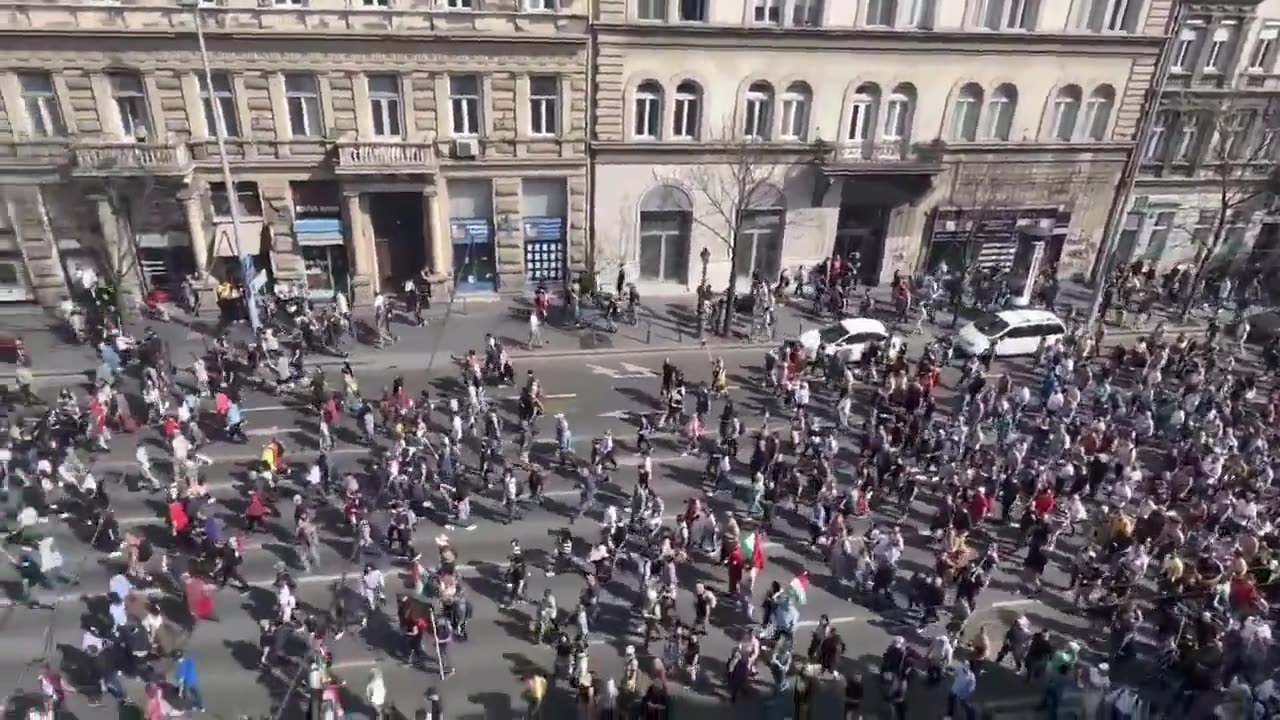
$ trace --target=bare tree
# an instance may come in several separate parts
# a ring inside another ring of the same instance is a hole
[[[114,179],[106,183],[104,194],[115,222],[115,242],[111,242],[107,227],[103,228],[104,240],[104,253],[107,265],[104,278],[118,312],[124,317],[132,317],[147,290],[145,277],[138,254],[137,228],[141,226],[153,200],[156,183],[154,178],[146,177],[138,179],[126,178]]]
[[[1213,212],[1208,234],[1202,240],[1193,235],[1197,247],[1190,290],[1183,302],[1180,315],[1185,319],[1189,314],[1202,288],[1205,277],[1231,225],[1235,224],[1238,215],[1258,201],[1280,192],[1280,169],[1274,160],[1280,135],[1280,110],[1274,102],[1262,108],[1235,97],[1198,104],[1182,104],[1182,116],[1193,118],[1211,129],[1202,166],[1202,175],[1211,185],[1212,200],[1203,210]]]
[[[981,239],[992,221],[1005,217],[1011,207],[1017,207],[1015,193],[1012,189],[1018,182],[1016,178],[1011,178],[1006,168],[983,162],[980,168],[967,173],[963,164],[958,165],[953,175],[953,181],[949,196],[949,203],[954,208],[952,216],[959,232],[960,251],[959,266],[955,268],[949,289],[952,314],[952,328],[957,324],[965,285],[976,264],[981,248]]]
[[[782,181],[781,170],[783,166],[760,145],[750,141],[733,140],[728,142],[723,162],[691,165],[671,176],[659,177],[660,182],[681,188],[694,199],[692,222],[720,241],[730,261],[731,267],[720,331],[725,337],[731,333],[737,290],[737,270],[743,249],[740,242],[744,224],[754,212],[775,210],[767,201],[770,196],[764,190],[767,185]],[[733,137],[732,129],[726,128],[722,137]]]

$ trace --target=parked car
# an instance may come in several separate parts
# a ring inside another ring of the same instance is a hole
[[[953,339],[955,348],[962,354],[979,355],[994,346],[996,357],[1002,357],[1033,354],[1044,338],[1051,342],[1065,335],[1065,324],[1054,314],[1045,310],[1010,310],[994,313],[989,313],[960,327]]]
[[[870,343],[877,342],[890,348],[900,348],[903,342],[900,337],[891,335],[883,323],[877,320],[868,318],[847,318],[831,325],[806,331],[796,339],[809,357],[814,357],[821,346],[826,355],[838,354],[844,362],[859,362]]]

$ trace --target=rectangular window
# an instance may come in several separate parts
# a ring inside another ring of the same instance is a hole
[[[793,0],[792,25],[800,27],[818,27],[821,22],[821,0]]]
[[[866,9],[866,25],[876,27],[894,27],[897,8],[897,0],[869,0]]]
[[[894,97],[889,99],[886,105],[884,130],[883,139],[890,141],[903,141],[907,136],[910,118],[910,102],[904,97]]]
[[[557,9],[557,0],[526,0],[526,7],[529,12],[555,12]]]
[[[635,0],[636,14],[637,19],[651,21],[665,21],[667,18],[667,0]]]
[[[274,6],[299,7],[304,6],[304,0],[274,0]]]
[[[1236,35],[1237,27],[1234,23],[1225,23],[1215,30],[1205,61],[1204,72],[1207,74],[1224,72],[1230,60],[1232,44]]]
[[[759,23],[780,24],[782,17],[782,12],[783,0],[755,0],[754,11],[754,22]]]
[[[1205,30],[1202,26],[1187,26],[1182,29],[1178,37],[1170,58],[1170,72],[1186,72],[1190,71],[1199,49]]]
[[[1032,29],[1032,22],[1033,0],[1007,0],[1007,11],[1004,18],[1004,29]]]
[[[1161,211],[1156,214],[1152,226],[1150,235],[1148,241],[1148,246],[1150,247],[1163,249],[1167,247],[1169,236],[1177,214],[1173,211]]]
[[[560,88],[559,78],[551,76],[539,76],[530,78],[529,110],[530,114],[530,134],[534,136],[555,136],[559,134],[559,115],[558,111]]]
[[[920,29],[931,29],[933,25],[936,7],[935,0],[911,0],[910,13],[907,19],[908,26]]]
[[[1189,162],[1196,150],[1199,132],[1198,119],[1194,117],[1188,116],[1183,118],[1174,159],[1178,162]]]
[[[323,132],[320,108],[319,85],[318,80],[314,75],[296,74],[286,74],[285,79],[286,101],[288,109],[291,132],[294,137],[321,137]]]
[[[258,218],[263,216],[263,207],[257,184],[251,181],[236,181],[235,186],[239,212],[243,217]],[[213,181],[210,185],[210,196],[214,217],[231,217],[231,208],[228,200],[225,183]]]
[[[444,0],[443,4],[447,9],[460,10],[470,10],[474,9],[474,0]]]
[[[746,104],[746,114],[744,126],[744,136],[749,139],[761,140],[769,138],[772,124],[771,111],[771,99],[767,94],[750,92],[747,97]]]
[[[642,88],[638,90],[635,99],[634,134],[637,139],[654,139],[658,137],[661,120],[661,102],[656,85],[651,88]]]
[[[225,137],[235,138],[240,136],[236,107],[231,78],[227,72],[211,73],[213,85],[211,91],[206,77],[202,72],[198,76],[207,130],[210,136],[217,137],[220,130]],[[218,121],[222,122],[221,131],[218,126]]]
[[[473,75],[450,76],[449,85],[453,136],[476,136],[480,135],[481,119],[481,85],[479,76]]]
[[[1280,26],[1274,25],[1266,25],[1261,29],[1257,40],[1250,55],[1247,70],[1253,72],[1270,72],[1271,65],[1277,38],[1280,34]]]
[[[677,89],[674,100],[673,137],[686,140],[698,139],[700,122],[699,93],[687,84],[682,84]]]
[[[140,76],[133,74],[111,74],[109,79],[113,97],[120,119],[120,130],[125,137],[145,141],[150,131],[147,106],[143,83]]]
[[[373,124],[373,135],[380,137],[402,137],[402,105],[400,79],[394,75],[370,75],[368,81],[370,106]]]
[[[1168,111],[1160,111],[1154,118],[1143,154],[1144,161],[1161,161],[1165,156],[1167,148],[1168,129],[1172,113]]]
[[[18,78],[32,134],[39,137],[59,137],[66,135],[66,128],[57,104],[51,77],[48,73],[19,73]]]
[[[390,8],[390,0],[361,0],[363,7],[370,8]]]
[[[679,5],[679,19],[684,22],[707,22],[707,8],[706,4],[707,0],[680,0]]]
[[[853,102],[851,108],[851,116],[847,140],[857,142],[862,142],[870,139],[871,134],[873,110],[872,99],[863,96]]]
[[[1220,159],[1232,159],[1241,157],[1245,149],[1253,122],[1255,112],[1248,110],[1240,110],[1232,113],[1222,120],[1218,140],[1214,149],[1216,156]]]

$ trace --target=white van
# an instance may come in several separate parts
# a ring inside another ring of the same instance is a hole
[[[954,339],[955,346],[962,354],[979,355],[994,345],[996,357],[1001,357],[1033,354],[1044,337],[1048,344],[1065,334],[1065,325],[1057,316],[1047,310],[1010,310],[986,315],[975,321],[967,323],[960,328]]]

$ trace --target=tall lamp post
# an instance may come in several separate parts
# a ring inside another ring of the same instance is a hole
[[[226,148],[226,125],[220,108],[212,99],[213,77],[202,26],[201,5],[199,0],[178,0],[179,6],[190,9],[193,17],[205,84],[205,91],[210,97],[216,142],[223,180],[230,210],[233,234],[232,246],[238,256],[246,289],[249,321],[255,333],[260,327],[255,280],[256,270],[253,263],[253,257],[242,251],[240,240],[242,226],[238,196],[231,171]]]

